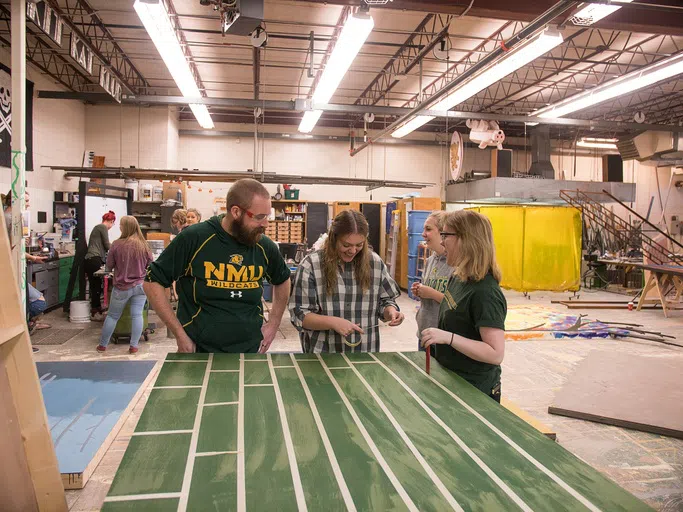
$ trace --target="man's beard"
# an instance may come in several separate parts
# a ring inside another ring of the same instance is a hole
[[[232,222],[232,233],[235,239],[242,244],[249,246],[254,246],[265,232],[265,228],[260,227],[250,230],[244,226],[243,217],[239,217]]]

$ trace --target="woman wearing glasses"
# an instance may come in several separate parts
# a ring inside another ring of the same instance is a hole
[[[432,251],[432,255],[428,258],[423,271],[421,282],[415,282],[411,288],[412,294],[420,299],[421,303],[416,316],[418,327],[418,349],[423,350],[421,343],[421,332],[428,327],[434,327],[438,325],[439,310],[449,281],[453,273],[453,269],[448,263],[444,247],[441,242],[440,232],[443,228],[443,222],[446,215],[445,211],[435,211],[425,221],[422,235],[426,243],[427,248]]]
[[[359,211],[348,210],[337,215],[333,221],[323,248],[307,256],[301,263],[295,276],[293,291],[289,306],[292,324],[299,330],[303,352],[341,352],[352,351],[375,352],[380,350],[379,324],[381,320],[392,326],[399,326],[404,318],[395,301],[400,294],[398,286],[389,275],[386,266],[379,256],[370,249],[367,238],[369,231],[368,222]]]
[[[504,358],[506,301],[500,287],[501,273],[496,260],[491,224],[487,218],[477,212],[465,210],[446,214],[441,236],[448,263],[455,269],[441,304],[438,328],[427,328],[422,333],[422,343],[427,349],[434,344],[434,355],[441,364],[456,373],[478,389],[500,402],[501,390],[501,363]]]

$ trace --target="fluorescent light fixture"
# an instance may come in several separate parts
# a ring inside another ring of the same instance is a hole
[[[334,93],[374,27],[374,21],[367,13],[357,12],[350,16],[347,20],[336,43],[314,92],[312,96],[312,103],[329,103]],[[321,115],[323,111],[306,111],[299,127],[299,131],[306,133],[311,132]]]
[[[615,12],[621,8],[618,4],[620,3],[624,4],[629,3],[633,0],[618,0],[611,5],[603,4],[584,4],[583,8],[573,15],[570,20],[576,25],[584,26],[588,26],[598,21]]]
[[[392,137],[401,138],[429,122],[435,118],[431,116],[417,116],[408,122],[404,124],[392,133]]]
[[[306,111],[299,126],[299,131],[304,133],[308,133],[312,131],[323,112],[322,110],[315,110],[313,111]]]
[[[657,82],[673,77],[683,72],[683,51],[673,56],[641,69],[605,83],[588,91],[572,96],[567,99],[534,112],[532,116],[546,118],[559,118],[568,114],[637,90],[647,86],[653,85]]]
[[[538,36],[514,51],[509,55],[489,67],[484,71],[456,89],[443,99],[429,108],[439,111],[446,111],[474,96],[511,73],[524,66],[561,44],[563,40],[562,36],[557,32],[546,30]],[[392,136],[399,139],[435,118],[428,116],[418,116],[393,132]]]
[[[200,98],[201,94],[189,64],[180,44],[166,8],[162,0],[135,0],[134,8],[183,96],[187,98]],[[202,104],[190,104],[191,109],[202,128],[209,129],[215,128],[213,122],[206,106]]]
[[[617,145],[618,139],[598,138],[582,137],[576,144],[577,147],[592,148],[617,150]]]

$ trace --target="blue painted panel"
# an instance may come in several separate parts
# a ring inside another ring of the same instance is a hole
[[[37,366],[50,428],[58,460],[60,473],[78,473],[83,472],[126,408],[156,363],[156,361],[135,361],[87,362],[75,361],[71,362],[38,362]]]

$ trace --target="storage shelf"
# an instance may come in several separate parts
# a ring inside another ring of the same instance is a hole
[[[273,199],[270,201],[273,203],[298,203],[302,204],[307,202],[308,201],[302,200],[291,200],[283,199],[279,200]]]
[[[155,205],[160,205],[164,202],[162,201],[133,201],[133,204]]]
[[[53,201],[54,204],[74,205],[78,205],[79,204],[78,202],[68,201]]]

